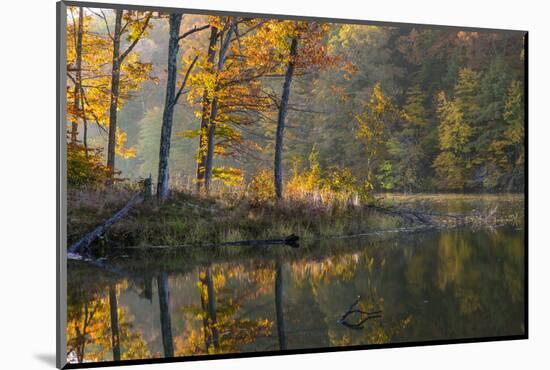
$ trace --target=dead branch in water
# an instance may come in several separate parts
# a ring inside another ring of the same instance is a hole
[[[337,322],[351,329],[359,329],[363,328],[363,325],[367,320],[377,318],[381,318],[382,314],[382,310],[379,310],[368,312],[360,310],[356,308],[362,296],[358,296],[356,300],[352,303],[348,309],[341,317]],[[353,314],[360,314],[360,320],[355,323],[351,323],[348,321],[348,317]]]

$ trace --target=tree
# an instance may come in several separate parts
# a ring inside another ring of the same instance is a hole
[[[210,97],[208,86],[204,86],[201,105],[201,119],[199,131],[199,141],[197,153],[196,184],[197,190],[199,193],[204,181],[205,168],[206,164],[206,155],[208,143],[207,139],[208,133],[208,128],[209,110],[211,106]],[[206,61],[206,67],[212,74],[212,68],[216,55],[216,43],[219,36],[217,27],[212,26],[210,35]]]
[[[465,121],[464,116],[457,102],[448,100],[442,91],[438,96],[438,112],[440,120],[439,127],[439,147],[441,152],[435,160],[433,165],[436,172],[436,183],[441,189],[456,190],[463,190],[467,182],[467,172],[469,165],[467,155],[469,152],[469,142],[472,131],[471,125]]]
[[[197,68],[198,72],[193,75],[190,81],[191,90],[189,94],[189,102],[200,104],[200,109],[195,112],[202,119],[199,128],[178,133],[182,137],[190,139],[198,138],[196,179],[197,191],[201,190],[205,184],[206,173],[210,173],[209,190],[213,180],[219,180],[228,185],[239,185],[243,179],[241,169],[225,166],[215,166],[214,161],[216,156],[225,158],[227,162],[238,161],[248,155],[253,155],[258,146],[256,142],[243,139],[242,131],[258,122],[265,113],[272,109],[271,102],[263,90],[261,79],[273,71],[267,66],[255,63],[254,55],[256,32],[266,22],[261,20],[237,18],[231,39],[225,38],[228,42],[228,48],[225,53],[223,68],[218,70],[219,54],[223,52],[223,38],[227,33],[227,28],[231,26],[231,20],[223,17],[210,17],[210,24],[217,30],[211,32],[208,51],[202,54]],[[212,155],[208,156],[208,142],[210,142]],[[214,141],[209,141],[208,133],[213,133]],[[208,158],[212,158],[207,170],[206,162]],[[215,115],[211,115],[213,106]]]
[[[179,42],[194,33],[200,31],[209,27],[209,25],[194,28],[180,35],[180,28],[183,14],[171,14],[169,17],[169,28],[168,71],[165,101],[162,122],[160,142],[157,194],[158,199],[162,201],[168,197],[169,181],[169,159],[173,120],[174,108],[183,92],[190,74],[197,60],[196,56],[190,64],[177,92],[176,91],[177,67],[177,59],[179,48]]]
[[[218,80],[221,71],[223,70],[226,58],[226,54],[230,44],[233,33],[236,27],[237,17],[233,17],[225,21],[225,25],[220,34],[220,45],[217,65],[215,68],[215,76],[214,95],[212,99],[208,121],[207,139],[207,143],[204,174],[204,184],[206,192],[210,191],[210,186],[212,179],[213,159],[214,155],[215,139],[216,122],[218,111],[219,98],[216,95],[220,87]]]
[[[119,108],[120,85],[121,73],[121,66],[126,58],[132,51],[149,26],[149,22],[152,16],[152,12],[147,12],[142,14],[138,12],[125,11],[119,8],[115,12],[115,23],[113,33],[110,33],[105,15],[103,15],[113,47],[111,74],[111,82],[109,111],[107,165],[114,176],[115,166],[115,157],[117,141],[117,112]],[[125,50],[121,52],[121,39],[125,33],[129,33],[128,40],[130,43]]]
[[[282,94],[279,109],[277,121],[276,140],[275,148],[274,171],[275,194],[277,199],[281,199],[283,195],[282,153],[283,149],[284,130],[286,117],[288,109],[288,105],[290,94],[291,83],[293,78],[296,60],[298,40],[297,36],[292,37],[289,52],[289,58],[282,90]]]
[[[76,77],[74,83],[73,113],[71,116],[71,133],[70,137],[72,145],[75,145],[77,141],[78,127],[77,117],[81,114],[81,104],[82,100],[80,96],[82,89],[82,43],[84,23],[84,15],[83,8],[79,6],[78,19],[78,25],[75,24],[73,15],[73,26],[75,45],[74,44],[75,56],[75,67]],[[71,10],[71,15],[73,14]]]
[[[375,171],[381,163],[382,151],[385,150],[385,137],[390,128],[396,121],[399,115],[398,111],[391,100],[386,96],[382,90],[381,86],[378,82],[372,90],[371,96],[362,113],[355,116],[359,125],[356,133],[356,137],[361,140],[364,145],[365,178],[369,185],[373,185]]]
[[[256,60],[268,64],[273,64],[284,70],[284,78],[280,101],[276,102],[278,106],[277,127],[275,137],[274,170],[275,195],[277,199],[281,199],[283,195],[283,173],[282,162],[284,138],[284,133],[289,106],[289,102],[292,82],[295,75],[302,74],[313,70],[317,71],[333,63],[334,59],[329,57],[327,49],[323,42],[328,32],[328,25],[320,23],[312,22],[274,21],[262,26],[258,35],[259,42],[263,44],[256,53]]]

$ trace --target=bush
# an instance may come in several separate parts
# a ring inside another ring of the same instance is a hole
[[[263,169],[257,174],[253,176],[250,183],[248,187],[248,193],[251,198],[256,201],[265,201],[274,198],[275,193],[273,173],[267,169]]]
[[[101,149],[98,148],[86,150],[84,146],[79,144],[69,144],[67,147],[67,181],[69,186],[80,188],[84,186],[91,187],[103,186],[109,177],[109,168],[103,164],[103,158],[101,154]]]

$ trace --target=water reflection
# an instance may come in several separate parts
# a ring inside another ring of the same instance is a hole
[[[127,277],[77,264],[69,264],[68,347],[72,357],[78,362],[133,359],[304,348],[524,334],[523,230],[503,229],[495,231],[450,231],[402,236],[378,241],[366,240],[325,241],[319,247],[320,253],[303,255],[297,252],[220,261],[191,266],[181,261],[182,268],[159,271],[138,267],[137,272]],[[358,331],[337,323],[353,301],[358,312],[382,312],[381,317],[363,322]]]

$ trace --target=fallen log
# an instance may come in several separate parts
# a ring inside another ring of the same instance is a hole
[[[82,250],[88,248],[93,241],[106,231],[105,230],[114,224],[127,215],[130,210],[139,203],[143,202],[144,198],[143,194],[140,193],[133,196],[127,204],[106,221],[102,224],[97,227],[78,241],[72,245],[68,249],[68,253],[73,254],[81,254]]]
[[[208,244],[196,245],[188,244],[168,245],[146,246],[129,246],[121,247],[121,249],[162,249],[201,247],[212,247],[235,246],[251,246],[286,245],[295,248],[299,248],[299,236],[292,234],[286,237],[278,239],[256,240],[246,240],[231,242],[214,243]]]
[[[219,246],[249,246],[270,245],[286,245],[290,246],[294,248],[299,248],[299,237],[293,234],[290,235],[281,239],[256,240],[249,240],[230,242],[225,242],[216,245]]]

